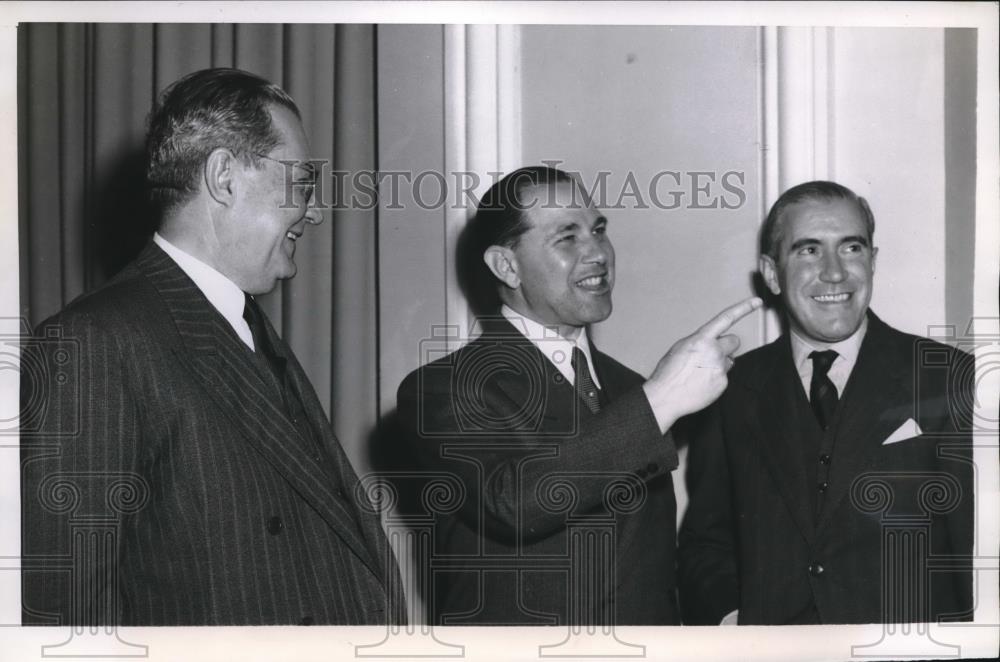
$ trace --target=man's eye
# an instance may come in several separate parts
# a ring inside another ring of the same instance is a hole
[[[851,253],[858,253],[863,251],[864,247],[861,243],[854,243],[848,244],[845,248],[846,252]]]
[[[572,234],[568,234],[570,235],[565,235],[561,236],[557,239],[557,243],[572,242],[576,240],[576,236]]]
[[[594,229],[594,233],[600,235],[604,235],[608,232],[606,226],[600,226]]]
[[[310,180],[300,181],[293,182],[293,186],[297,193],[301,195],[307,202],[312,199],[315,188],[315,182]]]
[[[800,249],[798,253],[800,255],[809,256],[817,254],[818,250],[815,246],[807,246]]]

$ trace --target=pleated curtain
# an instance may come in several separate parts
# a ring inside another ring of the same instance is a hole
[[[311,145],[311,158],[327,160],[324,172],[375,169],[375,26],[358,25],[186,24],[21,24],[18,34],[19,237],[21,313],[33,326],[81,294],[102,284],[137,254],[156,228],[143,198],[145,120],[158,93],[188,72],[212,66],[239,67],[280,84],[297,101]],[[264,310],[298,356],[333,422],[334,428],[359,471],[367,469],[367,441],[377,421],[376,210],[327,209],[321,226],[308,228],[305,240],[297,244],[298,275],[261,299]]]

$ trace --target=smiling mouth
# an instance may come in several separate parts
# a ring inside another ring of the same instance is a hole
[[[297,234],[290,230],[286,232],[286,238],[294,242],[301,236],[301,234]]]
[[[840,293],[836,294],[814,295],[810,298],[820,303],[843,303],[847,301],[852,297],[852,293]]]
[[[576,286],[585,290],[598,293],[606,291],[609,287],[609,282],[606,274],[601,274],[592,276],[576,281]]]

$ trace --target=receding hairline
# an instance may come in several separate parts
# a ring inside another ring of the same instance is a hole
[[[760,255],[775,259],[779,257],[780,244],[783,238],[783,229],[785,217],[791,208],[808,203],[823,204],[831,204],[838,200],[852,203],[861,218],[870,246],[874,241],[874,216],[866,200],[847,187],[832,181],[818,180],[797,185],[784,192],[772,206],[761,229],[760,242]]]
[[[584,186],[577,179],[572,178],[541,182],[526,185],[518,197],[522,204],[527,200],[535,199],[535,203],[521,210],[520,213],[529,228],[535,227],[535,223],[529,214],[538,210],[552,209],[551,203],[556,202],[542,193],[535,192],[541,189],[553,190],[561,186],[567,186],[572,187],[569,201],[572,209],[581,209],[596,208]],[[558,205],[554,208],[563,209],[562,205]]]
[[[848,198],[833,196],[828,198],[817,196],[806,198],[790,203],[782,209],[776,221],[772,234],[773,240],[770,257],[776,258],[781,256],[781,245],[787,235],[785,226],[788,221],[788,216],[808,206],[831,205],[842,203],[847,205],[854,210],[857,219],[861,225],[864,232],[860,235],[852,235],[845,237],[843,241],[861,239],[870,248],[874,240],[870,234],[864,210],[859,202]],[[809,238],[805,238],[792,243],[792,249],[797,244]]]

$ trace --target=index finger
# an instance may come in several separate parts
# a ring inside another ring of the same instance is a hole
[[[761,307],[763,303],[762,299],[758,297],[751,297],[725,309],[697,330],[696,334],[716,338],[728,331],[734,324],[755,310]]]

